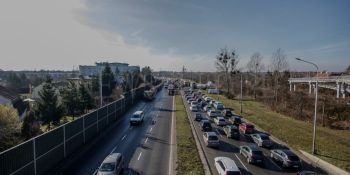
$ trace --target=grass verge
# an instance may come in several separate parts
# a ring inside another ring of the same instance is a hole
[[[188,120],[186,111],[182,99],[180,95],[176,95],[175,99],[176,107],[176,125],[177,159],[177,167],[176,169],[177,175],[183,175],[187,174],[196,175],[204,175],[204,169],[201,161],[199,155],[194,138],[193,137],[191,129],[189,120]]]
[[[254,101],[243,101],[243,112],[242,116],[276,137],[285,142],[291,147],[297,150],[302,150],[311,153],[312,138],[313,124],[306,122],[297,120],[279,113],[273,111],[262,103]],[[350,131],[346,130],[335,130],[319,126],[318,125],[316,132],[316,148],[318,157],[332,164],[348,171],[350,171]],[[224,103],[225,106],[235,109],[236,113],[239,114],[240,110],[240,104],[238,100],[230,100],[222,95],[216,95],[210,94],[210,96]]]

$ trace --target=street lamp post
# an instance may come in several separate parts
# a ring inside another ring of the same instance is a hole
[[[240,113],[242,117],[243,114],[242,103],[243,91],[242,93],[243,89],[243,72],[241,72],[241,76],[240,77],[241,79],[240,92],[241,90],[240,95]]]
[[[318,93],[318,69],[319,69],[317,65],[314,63],[304,60],[300,59],[301,58],[296,58],[296,60],[300,61],[313,65],[316,69],[316,79],[315,96],[315,107],[313,123],[313,133],[312,150],[312,154],[316,154],[315,143],[316,145],[316,127],[317,113],[317,109]]]

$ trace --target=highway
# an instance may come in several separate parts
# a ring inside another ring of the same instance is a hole
[[[173,124],[175,123],[173,109],[174,97],[167,95],[166,90],[161,90],[153,101],[140,101],[115,123],[113,124],[90,143],[75,154],[64,163],[52,172],[52,174],[95,174],[98,167],[107,156],[111,153],[122,153],[125,158],[127,167],[122,174],[151,175],[158,174],[167,175],[174,174],[174,165],[176,161],[174,158],[176,155],[174,140]],[[145,114],[144,123],[138,126],[130,126],[129,121],[130,115],[138,110],[143,110]]]
[[[190,123],[194,126],[195,131],[200,142],[201,147],[207,160],[209,165],[209,169],[213,175],[218,175],[214,162],[214,158],[221,156],[228,157],[234,160],[237,165],[242,173],[248,175],[252,174],[261,175],[272,175],[291,174],[295,174],[299,171],[295,170],[288,170],[284,169],[271,160],[270,156],[270,152],[268,149],[262,148],[262,150],[265,156],[264,165],[260,166],[248,164],[246,160],[239,152],[239,147],[244,145],[248,145],[255,144],[242,134],[240,140],[236,140],[227,138],[222,129],[222,127],[217,127],[213,121],[207,117],[206,113],[202,112],[202,116],[206,117],[212,121],[213,132],[214,131],[219,135],[220,143],[219,148],[212,148],[206,147],[203,138],[203,133],[200,128],[200,123],[194,120],[195,116],[195,112],[190,111],[189,105],[184,99],[184,105],[185,103],[187,113],[190,119]],[[326,174],[321,169],[316,169],[310,165],[303,161],[302,165],[304,170],[310,170],[318,172],[322,172],[322,174]]]

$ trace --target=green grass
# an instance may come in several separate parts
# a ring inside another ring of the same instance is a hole
[[[297,120],[279,113],[273,111],[262,103],[248,100],[249,101],[243,101],[243,117],[252,122],[266,131],[283,141],[296,150],[302,150],[311,153],[312,137],[312,132],[313,124],[306,122]],[[345,170],[350,171],[350,130],[335,130],[319,126],[318,125],[316,132],[316,144],[317,156],[326,161]],[[238,115],[240,112],[240,104],[238,100],[230,100],[223,96],[210,94],[210,96],[224,103],[225,106],[233,108]]]
[[[199,156],[195,141],[192,134],[190,125],[184,105],[181,96],[176,95],[175,99],[176,103],[176,125],[177,159],[177,163],[176,174],[181,175],[200,175],[204,174],[203,166]]]

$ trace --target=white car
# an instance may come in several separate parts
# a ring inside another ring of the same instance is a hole
[[[208,105],[204,106],[203,110],[206,112],[207,112],[212,109],[212,107]]]
[[[191,105],[190,108],[191,111],[194,112],[198,112],[198,108],[197,105]]]
[[[144,117],[144,112],[142,111],[136,111],[132,116],[129,121],[130,121],[130,125],[139,124],[143,123]]]
[[[193,105],[198,106],[198,102],[196,101],[192,101],[191,104],[191,106],[195,106]]]
[[[241,175],[241,173],[235,162],[230,158],[226,157],[216,157],[215,159],[214,157],[215,166],[217,171],[219,175]]]
[[[226,124],[226,122],[224,118],[222,117],[217,117],[213,119],[215,120],[214,121],[217,126],[225,126]]]
[[[97,171],[97,175],[117,175],[121,173],[124,167],[124,158],[121,153],[113,153],[107,156],[99,167]]]
[[[203,135],[203,139],[207,147],[219,147],[220,143],[220,141],[217,134],[215,133],[217,132],[204,132]]]
[[[213,110],[209,110],[208,112],[207,110],[207,115],[210,117],[216,117],[221,113],[219,111]]]

